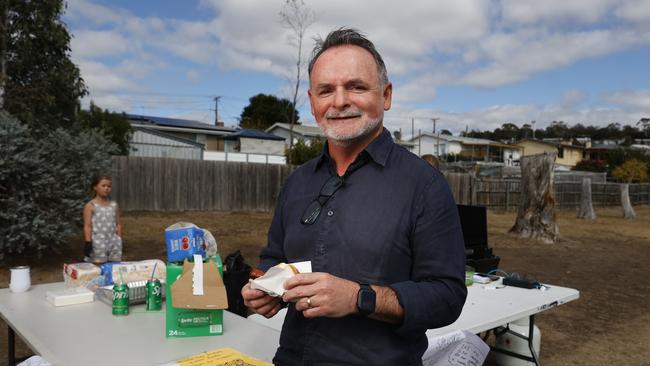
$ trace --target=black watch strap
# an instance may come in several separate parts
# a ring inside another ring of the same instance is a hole
[[[358,294],[357,303],[357,307],[360,315],[367,316],[371,314],[375,311],[376,303],[376,293],[369,284],[365,283],[359,283],[360,287]]]

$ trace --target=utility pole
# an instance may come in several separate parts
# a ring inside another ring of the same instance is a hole
[[[437,133],[436,132],[436,121],[440,119],[441,118],[431,118],[431,119],[433,122],[433,134]]]
[[[411,140],[413,141],[415,137],[414,126],[414,119],[412,116],[411,120],[412,124],[412,138]]]
[[[218,117],[218,103],[221,97],[222,96],[216,96],[212,99],[215,101],[215,126],[220,127],[218,126],[223,126],[223,123],[220,123]]]
[[[535,125],[536,121],[534,119],[532,122],[531,120],[532,128],[532,138],[534,141],[535,137]]]

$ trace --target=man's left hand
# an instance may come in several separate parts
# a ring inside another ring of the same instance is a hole
[[[330,317],[342,317],[357,312],[357,297],[360,286],[355,282],[347,280],[325,273],[305,273],[296,275],[287,280],[284,284],[286,291],[283,296],[284,302],[295,302],[295,306],[296,310],[301,311],[305,317],[309,318],[325,316]]]

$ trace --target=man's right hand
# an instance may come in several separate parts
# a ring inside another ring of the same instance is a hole
[[[250,283],[248,283],[242,288],[241,293],[245,304],[250,310],[267,318],[273,317],[280,310],[282,306],[280,297],[273,297],[260,290],[250,288]]]

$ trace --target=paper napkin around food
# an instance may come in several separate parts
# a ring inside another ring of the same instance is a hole
[[[282,263],[271,268],[262,276],[254,280],[251,280],[251,288],[261,290],[272,296],[277,297],[281,296],[285,293],[284,284],[285,281],[295,275],[293,268],[295,269],[300,273],[311,273],[311,261],[305,261],[303,262],[298,262],[286,264]]]

